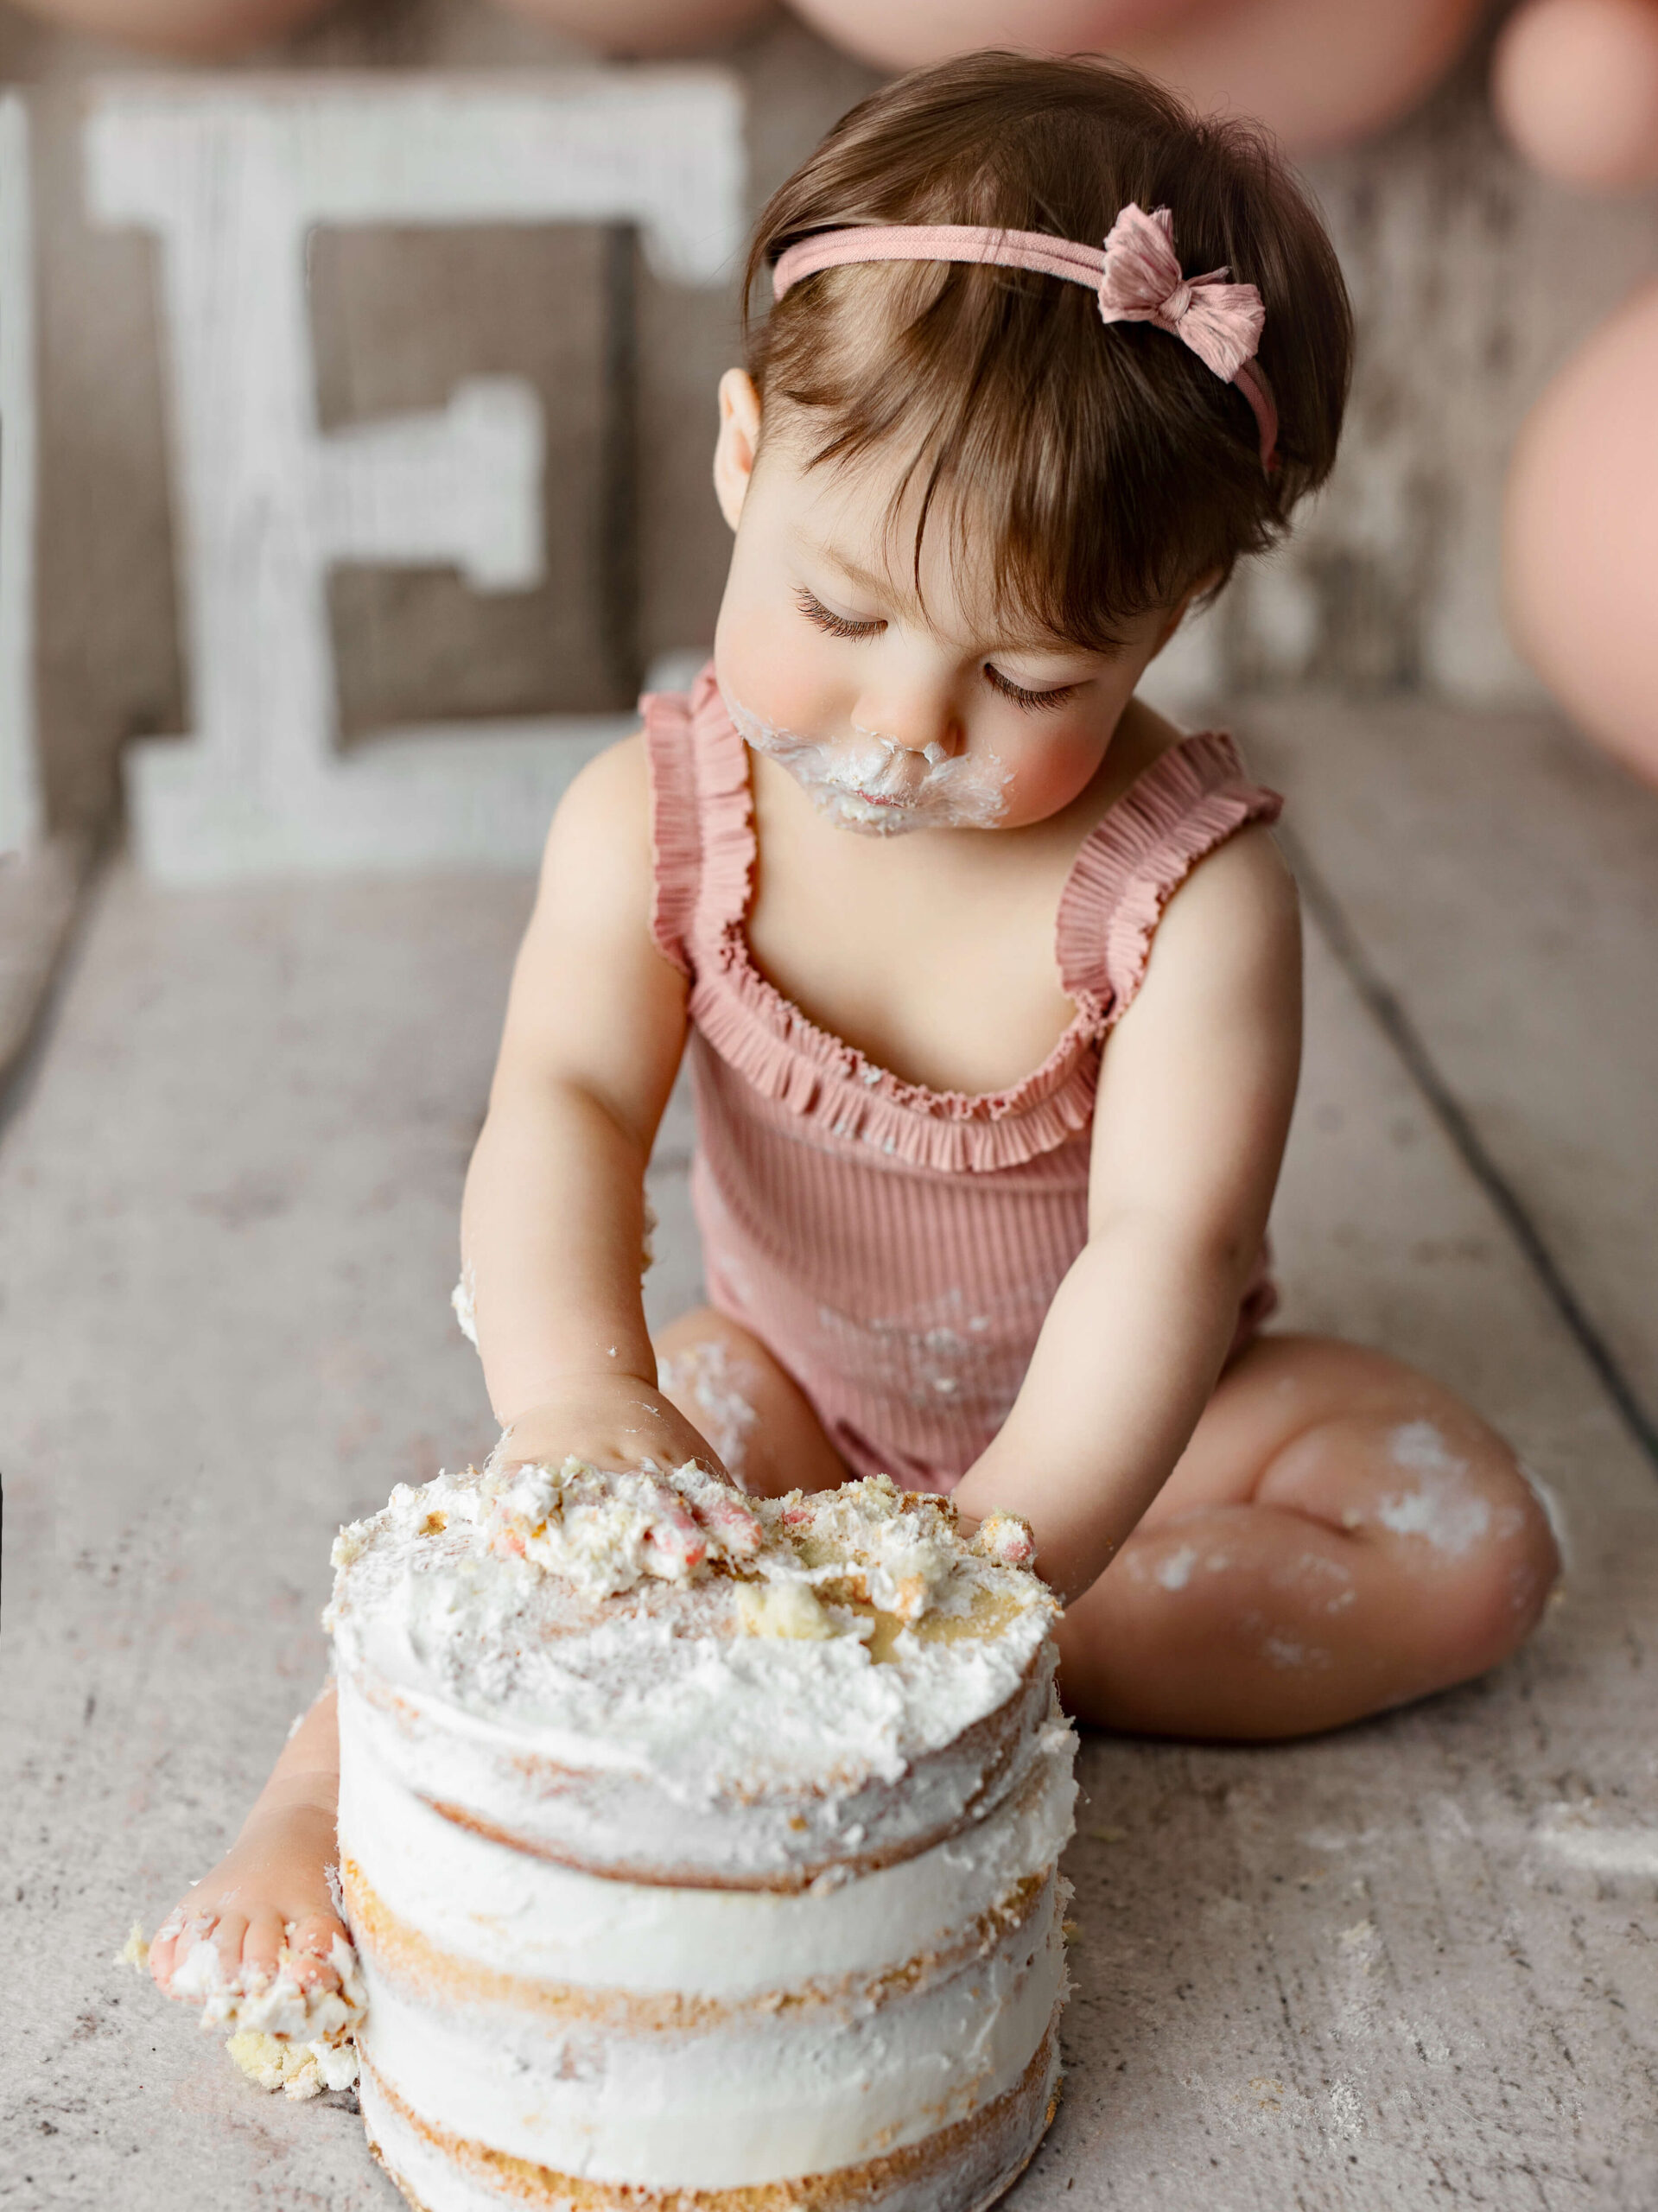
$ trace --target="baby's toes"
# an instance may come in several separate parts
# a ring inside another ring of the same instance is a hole
[[[219,1916],[212,1940],[218,1954],[221,1972],[226,1981],[233,1981],[240,1971],[249,1921],[245,1912],[232,1909]]]
[[[291,1971],[302,1988],[332,1989],[339,1986],[339,1976],[329,1957],[336,1938],[349,1942],[349,1936],[339,1920],[332,1912],[314,1912],[296,1922],[286,1936]]]
[[[257,1976],[275,1977],[285,1936],[282,1915],[270,1906],[256,1906],[249,1915],[241,1950],[242,1960]]]
[[[185,1923],[181,1913],[175,1910],[157,1931],[149,1948],[148,1966],[153,1979],[164,1993],[169,1993],[172,1977],[186,1952],[197,1938]],[[212,1921],[208,1920],[206,1932],[211,1933]]]

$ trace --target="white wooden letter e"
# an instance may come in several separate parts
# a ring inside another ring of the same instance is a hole
[[[611,715],[401,733],[340,754],[324,586],[330,561],[455,562],[478,589],[525,588],[542,575],[543,423],[535,395],[518,378],[477,378],[458,387],[446,409],[322,435],[318,430],[304,267],[305,239],[314,225],[633,222],[652,265],[683,283],[721,282],[742,240],[743,169],[740,94],[724,73],[662,68],[493,80],[448,77],[118,79],[95,88],[86,128],[87,193],[93,220],[161,234],[182,575],[196,722],[191,743],[148,741],[128,754],[128,799],[140,861],[163,880],[206,882],[260,874],[532,863],[554,801],[578,765],[632,721]]]

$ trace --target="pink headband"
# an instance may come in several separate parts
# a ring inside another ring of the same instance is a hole
[[[936,259],[1029,270],[1086,285],[1096,291],[1103,322],[1147,321],[1178,338],[1218,377],[1236,385],[1249,402],[1258,423],[1262,467],[1270,473],[1276,467],[1277,417],[1272,397],[1253,361],[1264,321],[1264,308],[1255,285],[1229,283],[1225,268],[1186,279],[1173,250],[1172,213],[1166,207],[1147,213],[1133,201],[1121,208],[1102,251],[1045,233],[974,226],[867,226],[819,233],[802,239],[779,256],[773,270],[774,298],[779,300],[797,281],[826,268],[859,263]]]

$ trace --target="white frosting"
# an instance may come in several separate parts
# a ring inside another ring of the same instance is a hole
[[[226,1975],[211,1936],[200,1937],[173,1971],[168,1988],[175,1998],[203,2000],[200,2025],[206,2031],[250,2032],[306,2042],[337,2040],[352,2031],[360,2021],[366,1999],[356,1953],[336,1934],[328,1959],[340,1982],[338,1989],[302,1983],[295,1977],[296,1957],[285,1948],[279,1955],[276,1974],[266,1975],[244,1962],[233,1975]]]
[[[532,1570],[559,1577],[588,1597],[601,1599],[632,1589],[647,1578],[683,1580],[712,1560],[746,1559],[759,1549],[764,1534],[748,1507],[692,1462],[666,1477],[653,1470],[605,1473],[572,1458],[556,1469],[543,1465],[501,1465],[510,1431],[483,1471],[457,1478],[443,1474],[420,1488],[399,1484],[381,1514],[340,1530],[331,1555],[337,1570],[346,1570],[379,1538],[400,1543],[453,1529],[468,1557],[518,1560]]]
[[[974,1553],[1002,1564],[1029,1565],[1028,1528],[1013,1516],[994,1513],[983,1525],[993,1535],[970,1548],[956,1534],[954,1511],[936,1497],[905,1497],[885,1477],[848,1484],[835,1492],[749,1502],[690,1461],[676,1470],[602,1471],[571,1457],[560,1466],[502,1464],[510,1431],[481,1471],[441,1475],[421,1487],[398,1484],[381,1513],[340,1529],[332,1560],[340,1577],[370,1548],[405,1552],[413,1564],[430,1565],[418,1540],[448,1533],[451,1559],[517,1560],[598,1599],[630,1591],[646,1580],[686,1580],[719,1561],[745,1566],[762,1579],[824,1583],[857,1576],[869,1601],[912,1622],[930,1610],[965,1611],[972,1599]],[[1009,1552],[1004,1540],[1009,1531],[1023,1531],[1026,1548]]]
[[[1026,2070],[1064,1992],[1064,1952],[1051,1887],[1040,1913],[943,1982],[876,2006],[789,2008],[683,2035],[650,2027],[639,2035],[504,2007],[442,2007],[412,1999],[368,1965],[372,2008],[361,2044],[365,2060],[423,2120],[451,2133],[575,2177],[649,2186],[736,2187],[797,2177],[889,2153],[969,2115],[1010,2088]]]
[[[823,1498],[744,1501],[691,1467],[667,1476],[613,1478],[536,1469],[533,1491],[486,1472],[398,1491],[384,1513],[340,1533],[332,1622],[340,1676],[373,1704],[378,1753],[415,1790],[532,1848],[623,1874],[651,1869],[672,1880],[805,1880],[851,1858],[923,1847],[1017,1778],[1047,1713],[1053,1600],[1035,1577],[963,1544],[943,1501],[905,1497],[882,1479],[852,1484]],[[704,1557],[666,1575],[651,1560],[636,1481],[673,1490],[708,1532]],[[778,1582],[812,1589],[835,1632],[816,1640],[768,1633],[738,1591]],[[709,1502],[759,1521],[763,1540],[746,1557],[710,1528]],[[1007,1709],[1009,1728],[987,1739],[975,1725]],[[579,1506],[537,1519],[546,1501],[575,1494]],[[493,1549],[504,1529],[522,1543],[523,1558]]]
[[[341,1700],[341,1850],[362,1869],[383,1906],[447,1955],[498,1973],[628,1993],[670,1992],[736,2005],[775,1992],[876,1976],[899,1962],[949,1949],[1033,1876],[1047,1874],[1072,1830],[1074,1736],[1058,1719],[1041,1732],[1039,1757],[1023,1783],[989,1815],[927,1851],[837,1886],[794,1892],[640,1885],[595,1876],[499,1845],[445,1819],[415,1795],[377,1758],[358,1702]]]
[[[824,740],[776,726],[726,694],[727,708],[745,743],[782,765],[835,826],[867,835],[890,836],[922,829],[989,828],[1003,820],[1009,772],[994,754],[952,755],[937,741],[918,750],[886,734],[853,724],[851,735]]]
[[[169,1977],[168,1993],[175,1997],[203,2000],[199,2025],[204,2031],[226,2033],[227,2051],[242,2071],[260,2086],[302,2101],[326,2090],[348,2088],[359,2078],[355,2035],[364,2018],[367,1993],[356,1951],[336,1935],[328,1958],[340,1985],[331,1990],[297,1980],[295,1955],[283,1948],[274,1976],[244,1963],[227,1976],[211,1936],[200,1936],[191,1947]],[[147,1968],[149,1946],[136,1924],[118,1961]],[[181,1923],[176,1913],[157,1933],[156,1940],[177,1933]]]
[[[983,2208],[996,2201],[1024,2167],[1039,2145],[1058,2076],[1057,2039],[1050,2048],[1048,2064],[1022,2103],[988,2139],[973,2144],[964,2154],[917,2174],[904,2173],[858,2195],[860,2212],[963,2212],[963,2207]],[[362,2108],[372,2143],[411,2198],[431,2212],[499,2212],[502,2193],[475,2177],[410,2126],[387,2100],[372,2074],[365,2072],[360,2089]]]

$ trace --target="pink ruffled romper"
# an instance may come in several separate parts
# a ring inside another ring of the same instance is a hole
[[[1198,861],[1246,823],[1275,819],[1280,798],[1246,780],[1230,738],[1214,732],[1190,737],[1152,764],[1084,840],[1064,887],[1057,919],[1057,962],[1077,1014],[1045,1063],[1013,1089],[977,1096],[908,1084],[812,1023],[759,972],[745,935],[756,850],[746,752],[708,668],[688,695],[650,695],[643,702],[653,805],[655,942],[689,980],[690,1054],[698,1136],[691,1182],[710,1303],[764,1342],[813,1403],[828,1436],[856,1473],[889,1472],[903,1487],[948,1493],[988,1444],[1009,1412],[1057,1287],[1085,1243],[1090,1126],[1102,1044],[1141,983],[1153,931],[1167,899]],[[1242,1301],[1234,1351],[1248,1341],[1275,1302],[1264,1255]]]

